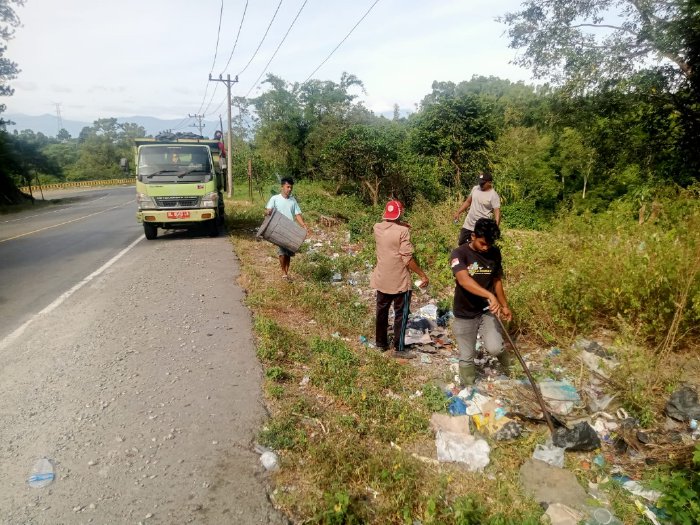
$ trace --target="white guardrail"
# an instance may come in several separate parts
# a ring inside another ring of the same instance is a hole
[[[57,189],[98,186],[112,185],[135,184],[135,178],[129,178],[127,179],[109,179],[89,181],[77,181],[57,183],[45,184],[39,186],[31,185],[31,191],[33,193],[38,192],[42,190]],[[23,193],[30,193],[30,186],[24,186],[19,188]]]

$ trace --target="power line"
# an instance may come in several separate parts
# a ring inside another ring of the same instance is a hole
[[[227,70],[232,58],[236,48],[237,44],[241,31],[245,18],[249,1],[246,0],[242,17],[233,47],[225,67],[220,74],[223,74]]]
[[[260,79],[267,70],[267,69],[279,50],[282,45],[286,39],[291,30],[301,13],[308,1],[309,0],[305,0],[296,15],[289,27],[283,38],[277,47],[275,51],[263,70],[259,76],[246,94],[244,98],[247,98],[250,93],[258,83]]]
[[[223,16],[224,0],[221,0],[220,9],[219,21],[217,33],[217,37],[214,56],[210,70],[209,74],[211,75],[215,66],[216,60],[218,56],[218,50],[220,39],[221,27]],[[196,113],[202,113],[202,109],[206,100],[209,87],[209,82],[206,82],[204,95],[203,96],[199,108]],[[184,126],[190,116],[182,119],[173,129],[177,130],[178,129]]]
[[[364,20],[379,1],[380,0],[375,0],[374,2],[359,20],[348,33],[340,42],[322,62],[313,71],[306,79],[303,83],[308,82],[311,77],[324,65],[337,50],[347,39],[363,20]]]
[[[219,20],[215,50],[213,61],[210,70],[209,74],[210,76],[213,72],[218,54],[218,50],[220,39],[221,27],[223,15],[224,0],[221,0]],[[205,103],[210,83],[206,82],[205,91],[198,112],[200,112]],[[215,85],[215,91],[217,86],[219,84]]]
[[[284,0],[280,0],[280,1],[264,34],[254,53],[248,62],[242,70],[237,74],[240,75],[246,70],[253,60],[257,54],[261,46],[265,40],[271,26],[274,21],[279,10]]]

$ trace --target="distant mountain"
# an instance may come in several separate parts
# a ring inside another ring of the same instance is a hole
[[[48,136],[55,137],[59,130],[56,116],[48,114],[33,116],[22,114],[5,113],[0,115],[3,119],[15,122],[15,124],[6,126],[8,131],[30,129],[36,133],[40,132]],[[135,116],[131,117],[117,117],[119,123],[135,123],[144,127],[148,135],[154,135],[166,130],[197,132],[197,128],[190,127],[195,119],[188,119],[184,122],[180,119],[167,120],[144,116]],[[87,122],[62,119],[63,128],[67,130],[72,137],[77,137],[85,126],[91,126],[94,122]],[[201,133],[206,137],[211,137],[220,126],[218,121],[203,121],[204,127]],[[173,128],[180,126],[177,130]]]

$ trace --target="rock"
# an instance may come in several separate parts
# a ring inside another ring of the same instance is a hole
[[[566,470],[551,466],[541,461],[528,459],[520,469],[520,483],[524,490],[531,495],[537,502],[558,503],[574,508],[581,508],[586,502],[587,494],[583,487],[579,484],[574,474]]]

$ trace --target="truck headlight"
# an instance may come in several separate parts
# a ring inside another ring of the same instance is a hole
[[[201,208],[216,208],[218,205],[219,196],[217,192],[213,192],[206,194],[202,197],[201,204]]]
[[[155,203],[151,197],[143,193],[137,193],[137,205],[139,209],[151,209],[156,208]]]

